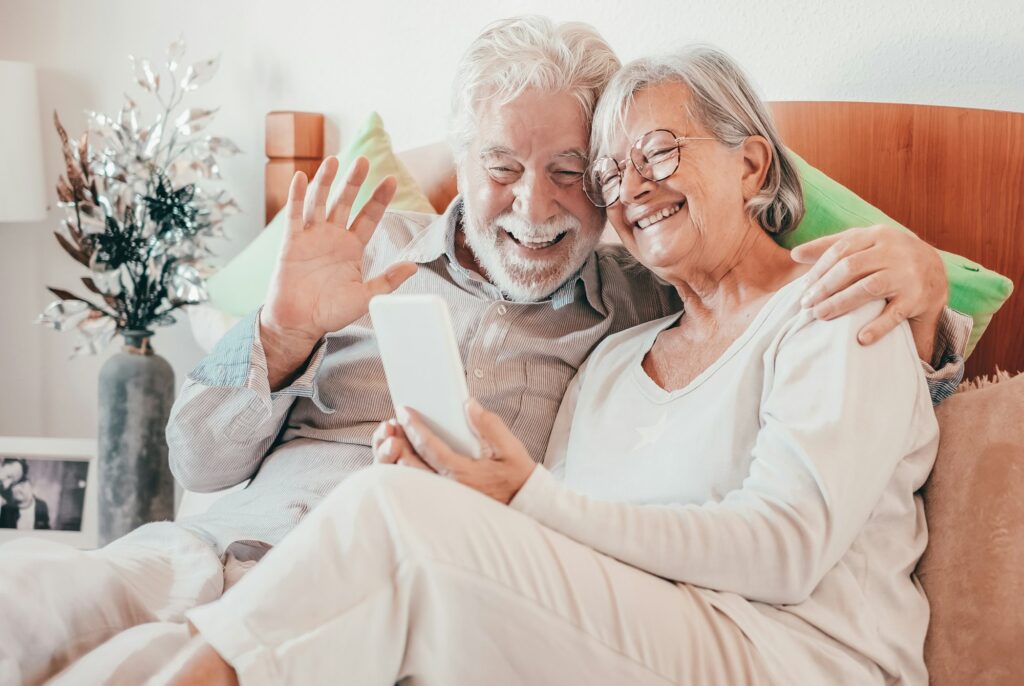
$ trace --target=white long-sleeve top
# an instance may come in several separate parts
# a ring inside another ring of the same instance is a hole
[[[817,321],[799,306],[803,277],[776,292],[745,331],[720,358],[684,388],[667,393],[646,375],[641,362],[659,334],[679,320],[676,314],[609,337],[595,350],[568,390],[556,420],[543,468],[538,466],[511,505],[585,545],[658,576],[698,587],[751,638],[781,683],[850,682],[927,683],[922,648],[929,616],[927,602],[912,572],[928,541],[922,502],[916,494],[931,470],[938,445],[938,427],[910,330],[906,323],[871,347],[858,345],[855,333],[882,310],[879,302],[832,321]]]

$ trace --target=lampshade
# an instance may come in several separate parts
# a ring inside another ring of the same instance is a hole
[[[26,222],[43,220],[46,215],[46,194],[44,179],[39,109],[35,71],[31,64],[0,60],[0,222]]]

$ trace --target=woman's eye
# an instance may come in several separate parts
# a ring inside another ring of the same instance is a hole
[[[646,159],[650,162],[657,162],[666,159],[675,150],[671,149],[658,149],[647,152],[645,155]]]

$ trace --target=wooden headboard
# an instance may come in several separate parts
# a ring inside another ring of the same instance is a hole
[[[780,102],[771,106],[785,144],[811,163],[876,206],[937,248],[960,254],[1010,278],[1018,289],[1024,280],[1024,113],[914,105],[838,102]],[[966,376],[993,372],[997,365],[1006,371],[1024,371],[1024,295],[1015,292],[996,315],[967,363]]]
[[[770,104],[785,143],[815,166],[907,226],[935,247],[957,253],[1009,277],[1017,289],[1024,284],[1024,113],[914,105],[837,102],[779,102]],[[967,363],[967,376],[993,372],[996,367],[1010,371],[1024,371],[1024,295],[1015,292],[996,316]],[[439,212],[443,210],[457,192],[451,157],[442,143],[412,150],[400,155]]]

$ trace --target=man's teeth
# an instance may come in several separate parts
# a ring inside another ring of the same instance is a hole
[[[651,215],[640,219],[636,222],[637,228],[644,229],[651,225],[680,211],[685,203],[685,202],[662,209],[662,210]]]
[[[537,250],[552,246],[560,240],[565,234],[562,233],[549,240],[542,241],[520,238],[510,234],[519,244],[531,249],[537,249]]]

